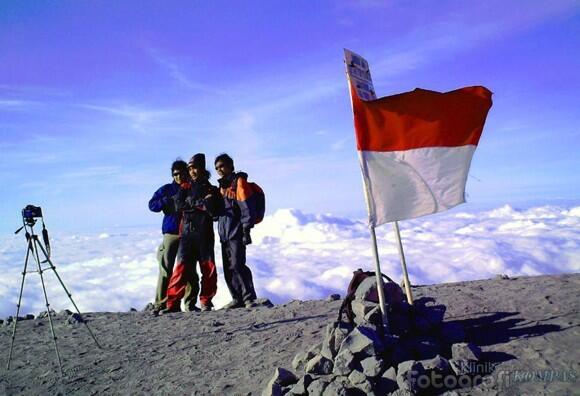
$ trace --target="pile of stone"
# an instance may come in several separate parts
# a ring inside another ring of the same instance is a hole
[[[321,343],[297,354],[291,364],[295,372],[281,368],[277,369],[263,392],[262,396],[301,395],[319,396],[350,395],[390,395],[440,394],[448,389],[472,384],[471,378],[479,366],[481,351],[476,345],[461,342],[465,337],[460,327],[443,323],[445,306],[434,304],[433,299],[420,299],[412,306],[408,305],[399,286],[392,282],[385,284],[385,298],[388,303],[388,324],[384,327],[378,302],[374,278],[366,278],[357,289],[352,308],[354,323],[346,324],[342,321],[327,325],[324,339]]]

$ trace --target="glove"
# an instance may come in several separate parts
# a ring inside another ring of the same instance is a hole
[[[244,228],[243,233],[242,241],[244,245],[248,245],[252,243],[250,232],[250,229],[245,229]]]

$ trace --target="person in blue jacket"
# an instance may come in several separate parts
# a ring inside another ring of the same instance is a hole
[[[157,256],[159,267],[159,273],[154,306],[154,311],[158,312],[166,308],[168,283],[171,277],[179,245],[179,230],[181,219],[181,215],[176,209],[173,197],[179,192],[181,183],[188,181],[187,163],[179,159],[172,163],[171,169],[173,180],[172,182],[164,185],[157,190],[149,202],[149,209],[154,212],[163,212],[164,215],[162,225],[163,239],[158,249]],[[192,297],[193,286],[190,281],[185,290],[184,302],[187,308],[192,301]]]

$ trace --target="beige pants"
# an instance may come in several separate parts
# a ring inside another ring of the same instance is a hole
[[[172,274],[179,245],[179,236],[172,234],[163,234],[163,240],[158,249],[157,256],[159,267],[159,274],[155,302],[156,309],[164,309],[166,306],[168,284]],[[196,304],[197,296],[192,296],[192,284],[187,283],[184,297],[185,309],[187,310]]]

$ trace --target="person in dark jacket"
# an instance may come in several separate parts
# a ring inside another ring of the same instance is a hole
[[[167,308],[161,313],[174,312],[179,312],[181,300],[184,295],[186,286],[190,281],[193,286],[192,296],[194,296],[188,310],[200,310],[195,305],[195,298],[199,291],[199,280],[196,268],[197,262],[199,262],[202,276],[201,283],[200,301],[201,309],[207,311],[213,309],[212,299],[217,291],[217,274],[215,265],[213,219],[222,209],[223,203],[219,190],[208,181],[210,175],[205,166],[205,154],[198,153],[192,157],[188,165],[188,170],[192,180],[181,184],[179,191],[174,198],[176,209],[182,213],[180,240],[177,256],[177,262],[170,280],[167,295]]]
[[[234,161],[228,154],[222,154],[215,158],[215,169],[220,177],[218,181],[224,202],[224,211],[218,220],[218,230],[221,244],[224,275],[228,288],[233,300],[223,308],[227,309],[245,307],[250,308],[255,306],[256,293],[254,287],[251,269],[246,264],[246,245],[251,244],[250,230],[254,226],[252,215],[252,206],[254,198],[252,192],[247,183],[247,174],[242,172],[234,172]]]
[[[179,226],[181,219],[181,214],[176,212],[173,197],[180,190],[180,184],[188,180],[187,167],[185,161],[179,159],[174,161],[171,167],[173,182],[162,186],[155,192],[149,203],[149,209],[154,212],[163,212],[164,215],[162,225],[162,229],[163,239],[157,251],[157,257],[159,265],[159,273],[154,308],[156,312],[166,308],[167,289],[169,280],[172,274],[179,243]],[[184,299],[188,304],[191,299],[191,295],[192,285],[189,283],[186,287]]]

